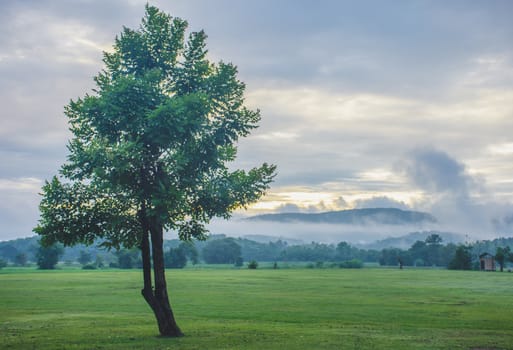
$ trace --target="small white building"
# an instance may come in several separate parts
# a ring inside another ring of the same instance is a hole
[[[479,254],[480,264],[480,270],[483,271],[496,271],[495,259],[494,256],[486,252],[480,255]]]

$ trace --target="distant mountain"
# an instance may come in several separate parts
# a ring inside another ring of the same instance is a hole
[[[435,223],[436,219],[431,214],[414,211],[409,211],[393,208],[370,208],[368,209],[357,209],[316,213],[289,213],[267,214],[259,215],[247,218],[246,220],[255,221],[266,221],[286,223],[296,222],[309,223],[349,224],[354,225],[376,224],[393,225],[400,225],[426,223]]]

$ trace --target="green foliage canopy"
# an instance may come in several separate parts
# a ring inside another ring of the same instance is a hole
[[[275,174],[275,166],[266,164],[247,171],[229,169],[228,164],[236,158],[236,142],[256,128],[260,118],[260,111],[247,109],[244,105],[245,84],[238,80],[236,67],[228,62],[211,63],[207,58],[206,37],[204,31],[194,32],[185,39],[187,21],[169,16],[148,5],[139,31],[126,28],[116,40],[112,52],[105,52],[103,61],[106,67],[95,77],[96,87],[92,93],[72,101],[65,108],[73,137],[68,146],[69,152],[67,163],[62,166],[59,177],[55,177],[44,185],[40,206],[41,218],[35,232],[41,235],[44,243],[63,242],[66,246],[80,243],[91,244],[100,237],[107,247],[132,247],[140,244],[145,220],[157,227],[178,232],[181,239],[203,238],[206,232],[205,225],[214,217],[229,217],[231,211],[255,201],[264,193]]]

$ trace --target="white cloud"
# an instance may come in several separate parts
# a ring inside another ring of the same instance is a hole
[[[36,178],[0,178],[0,198],[3,198],[0,202],[0,241],[22,237],[33,236],[32,229],[37,225],[37,221],[39,217],[38,209],[39,199],[38,193],[40,192],[43,181]]]
[[[511,143],[507,143],[493,144],[489,146],[488,145],[488,150],[492,156],[508,156],[513,155],[513,142]]]
[[[255,138],[266,140],[276,140],[283,141],[288,140],[295,139],[299,136],[295,133],[291,132],[286,132],[276,131],[278,132],[273,132],[266,134],[258,134]]]
[[[6,179],[0,179],[0,192],[14,192],[14,191],[38,193],[40,190],[43,183],[42,179],[32,178],[28,178]]]
[[[360,199],[355,201],[355,208],[396,208],[406,210],[412,210],[406,203],[402,201],[396,200],[387,196],[375,196],[368,199]]]

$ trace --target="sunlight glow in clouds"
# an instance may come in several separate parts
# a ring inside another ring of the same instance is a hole
[[[40,191],[43,181],[36,178],[28,178],[8,179],[0,179],[0,192],[6,191],[17,192],[15,191],[24,192],[33,192],[37,193]]]
[[[238,212],[238,215],[245,216],[276,212],[277,211],[304,211],[309,212],[332,211],[359,208],[382,207],[396,207],[404,209],[412,209],[425,198],[425,193],[421,191],[405,192],[385,192],[381,191],[371,192],[354,191],[328,192],[309,192],[304,189],[298,188],[291,192],[278,192],[271,190],[269,194],[260,201],[252,205],[246,210]],[[294,190],[292,187],[284,190]]]
[[[273,113],[297,116],[306,120],[317,121],[324,120],[333,122],[324,126],[342,125],[338,123],[372,120],[378,116],[383,117],[394,116],[415,105],[414,101],[383,95],[363,94],[351,94],[335,93],[324,90],[309,88],[297,88],[279,89],[268,88],[257,90],[253,89],[248,92],[248,103],[259,108],[263,106],[272,106]]]
[[[513,155],[513,143],[505,143],[501,144],[498,144],[492,145],[488,147],[489,152],[493,155]]]

